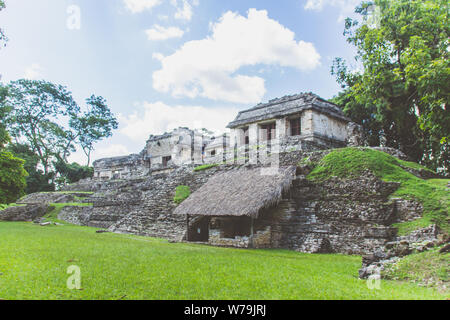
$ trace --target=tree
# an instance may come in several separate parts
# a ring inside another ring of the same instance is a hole
[[[13,138],[16,143],[26,143],[38,156],[46,174],[51,170],[52,163],[57,159],[62,159],[67,162],[68,156],[75,150],[78,144],[86,154],[89,163],[94,144],[104,138],[112,135],[112,130],[117,128],[118,124],[116,119],[109,109],[104,98],[92,95],[86,102],[86,112],[81,112],[80,108],[66,87],[43,81],[27,80],[23,79],[11,82],[4,90],[6,96],[1,104],[10,108],[11,112],[9,117],[8,126]]]
[[[25,166],[29,172],[27,192],[46,191],[55,187],[55,179],[65,179],[67,171],[61,172],[57,171],[70,167],[67,160],[71,153],[75,151],[77,146],[86,153],[88,166],[95,143],[104,138],[112,135],[112,131],[118,127],[117,120],[109,109],[104,98],[93,95],[86,100],[86,111],[83,113],[66,87],[53,84],[43,80],[39,81],[23,79],[11,82],[8,86],[0,86],[0,116],[4,114],[3,125],[10,133],[13,141],[10,145],[11,151],[25,159]],[[81,166],[82,170],[76,174],[80,176],[87,175],[91,169]],[[2,133],[0,124],[0,139]],[[60,163],[65,162],[65,167]]]
[[[385,139],[385,145],[402,150],[414,160],[422,163],[434,169],[441,169],[449,173],[450,112],[448,111],[450,74],[449,46],[450,28],[448,21],[448,4],[446,0],[377,0],[363,3],[356,9],[366,23],[373,14],[373,7],[377,8],[376,24],[363,23],[347,18],[344,33],[348,42],[357,48],[356,61],[362,65],[362,72],[351,71],[343,60],[339,58],[335,59],[332,71],[344,90],[335,100],[343,106],[346,113],[362,125],[372,146]]]
[[[56,171],[60,174],[58,181],[61,184],[74,183],[80,180],[93,177],[94,171],[93,167],[86,166],[82,166],[77,163],[68,164],[64,161],[60,159],[55,164]]]
[[[0,152],[0,203],[4,204],[8,204],[13,202],[25,194],[26,180],[27,172],[24,170],[23,165],[24,161],[21,159],[15,157],[9,152],[2,150]]]
[[[4,106],[4,101],[7,94],[7,89],[3,87],[0,86],[0,149],[4,148],[5,145],[10,142],[10,136],[7,130],[6,126],[6,122],[9,114],[11,110],[8,106]]]
[[[46,176],[50,172],[52,161],[56,155],[60,155],[75,150],[74,146],[70,141],[69,133],[61,124],[57,123],[59,117],[72,117],[77,115],[79,108],[73,99],[70,92],[64,87],[60,86],[44,81],[38,81],[21,79],[21,80],[11,82],[7,88],[8,91],[3,103],[12,110],[8,122],[9,130],[16,143],[21,144],[26,143],[38,157]]]
[[[44,174],[43,170],[41,168],[39,158],[30,148],[28,145],[11,143],[7,146],[7,150],[13,154],[17,157],[24,160],[24,168],[28,174],[26,178],[26,187],[25,191],[27,195],[28,194],[38,192],[46,192],[55,190],[55,186],[53,182],[55,174],[54,172],[49,172],[48,174]]]
[[[0,28],[0,45],[6,46],[6,41],[7,43],[8,39],[5,34],[3,30],[3,29]],[[0,11],[4,9],[6,7],[4,1],[2,0],[0,0]]]
[[[109,137],[112,135],[112,130],[118,128],[118,123],[114,116],[106,105],[106,99],[92,95],[92,96],[85,101],[89,110],[82,115],[71,119],[70,127],[74,128],[77,134],[76,138],[87,157],[87,166],[90,166],[91,153],[94,148],[94,144],[101,139]]]

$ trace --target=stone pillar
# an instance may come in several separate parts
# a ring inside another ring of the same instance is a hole
[[[277,119],[276,122],[276,138],[282,140],[287,136],[287,130],[288,128],[287,123],[287,119],[285,118],[281,118],[283,119]]]
[[[193,137],[193,153],[194,163],[195,165],[199,165],[203,164],[203,154],[202,156],[203,148],[203,137],[202,135],[194,134]]]
[[[246,148],[245,143],[245,132],[242,128],[238,128],[233,131],[235,131],[236,145],[236,158],[235,163],[240,164],[245,164],[245,156],[246,158],[245,151]]]
[[[255,122],[254,124],[250,124],[249,129],[249,148],[248,152],[249,162],[251,164],[257,164],[258,160],[258,146],[259,142],[258,135],[258,126]]]
[[[308,110],[304,112],[303,111],[301,118],[301,134],[304,135],[312,134],[314,133],[313,118],[313,114],[312,110]]]
[[[226,163],[229,164],[234,164],[235,162],[235,150],[237,146],[238,134],[238,129],[232,129],[230,133],[229,143],[227,148],[226,159]]]

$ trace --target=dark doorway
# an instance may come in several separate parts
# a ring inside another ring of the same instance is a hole
[[[209,228],[210,218],[208,217],[201,217],[199,218],[194,220],[190,226],[189,227],[189,241],[196,242],[208,242],[209,238]]]
[[[169,160],[170,162],[172,157],[170,156],[165,156],[167,157],[163,157],[162,160],[163,167],[167,167],[169,162]]]

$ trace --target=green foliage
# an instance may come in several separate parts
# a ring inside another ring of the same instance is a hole
[[[366,170],[370,171],[376,176],[385,181],[399,182],[400,186],[393,195],[395,197],[400,197],[408,199],[414,199],[422,203],[424,210],[423,218],[410,222],[399,223],[394,225],[399,228],[399,234],[405,234],[422,227],[435,223],[449,234],[450,228],[448,221],[448,209],[450,206],[450,200],[446,184],[450,180],[446,179],[428,180],[421,179],[408,172],[403,168],[407,168],[427,170],[426,168],[415,163],[400,160],[383,152],[366,148],[343,148],[331,152],[321,160],[308,176],[307,178],[314,181],[321,181],[326,180],[333,176],[341,178],[354,178],[363,175]]]
[[[14,203],[11,203],[7,204],[0,204],[0,211],[4,210],[10,207],[23,206],[25,206],[25,204],[18,204]]]
[[[334,101],[343,107],[346,114],[363,126],[370,145],[377,145],[382,141],[388,146],[402,150],[414,160],[422,163],[434,170],[440,169],[448,173],[450,166],[449,150],[450,146],[450,112],[448,108],[450,93],[450,63],[448,47],[448,40],[450,36],[450,26],[448,22],[448,0],[377,0],[364,3],[355,10],[367,21],[371,16],[371,4],[375,3],[379,16],[375,16],[376,24],[361,23],[355,20],[347,19],[344,33],[348,42],[357,48],[356,60],[363,71],[351,71],[340,57],[335,60],[332,71],[344,90]]]
[[[67,158],[75,149],[76,145],[80,146],[85,152],[90,162],[90,154],[95,143],[104,138],[111,136],[112,130],[117,128],[118,123],[106,104],[105,99],[93,95],[85,101],[87,110],[84,114],[66,87],[42,80],[38,81],[22,79],[12,82],[7,86],[2,88],[3,96],[0,105],[11,110],[6,122],[13,138],[17,141],[24,141],[39,158],[39,162],[43,166],[45,174],[49,173],[53,162],[57,159],[62,159],[67,162]]]
[[[61,175],[59,179],[62,184],[73,183],[78,182],[79,180],[93,177],[94,171],[94,167],[82,166],[77,163],[68,164],[60,159],[59,161],[55,163],[55,168],[57,172]]]
[[[80,145],[87,157],[87,164],[89,167],[91,153],[94,148],[94,144],[99,141],[112,135],[112,130],[118,128],[118,122],[108,107],[104,98],[93,95],[85,101],[89,110],[82,115],[79,115],[71,119],[71,126],[75,129],[78,134],[78,140]]]
[[[4,151],[0,151],[0,203],[4,204],[8,204],[13,202],[25,194],[26,180],[27,173],[23,167],[24,160],[15,157],[9,152]]]
[[[179,204],[189,197],[191,193],[190,189],[188,186],[184,186],[183,185],[176,187],[176,189],[174,199],[173,199],[176,204]]]
[[[3,29],[0,28],[0,45],[6,46],[6,41],[7,43],[8,39],[3,30]],[[5,2],[2,0],[0,0],[0,11],[3,10],[6,6],[5,7]]]
[[[12,143],[8,145],[7,150],[25,161],[24,166],[25,170],[28,172],[28,176],[26,178],[26,182],[27,186],[25,192],[28,194],[37,192],[50,191],[55,191],[55,186],[53,181],[54,179],[54,172],[50,172],[46,175],[41,168],[40,170],[39,163],[40,163],[39,158],[27,145]]]
[[[8,89],[0,85],[0,149],[4,148],[6,144],[7,144],[11,141],[10,136],[8,132],[7,133],[6,123],[8,116],[11,111],[10,107],[4,105],[4,102],[8,93]]]
[[[100,299],[104,300],[131,299],[181,299],[194,300],[209,299],[213,300],[232,299],[246,300],[263,299],[443,299],[447,297],[431,289],[421,288],[412,284],[381,280],[381,290],[369,290],[365,281],[358,279],[358,270],[361,265],[361,257],[340,255],[308,254],[285,250],[242,250],[181,243],[169,243],[164,240],[112,233],[96,234],[94,228],[65,225],[42,227],[27,223],[0,223],[2,246],[0,253],[0,299]],[[81,268],[81,285],[83,290],[67,290],[67,266],[76,265]]]
[[[195,169],[194,167],[194,171],[197,172],[210,169],[211,168],[213,168],[219,166],[219,164],[204,164],[206,165],[201,165],[196,167]]]
[[[39,81],[23,79],[11,82],[7,87],[0,84],[0,147],[9,141],[8,130],[15,143],[7,147],[15,154],[25,159],[25,166],[29,172],[27,192],[50,191],[55,189],[55,183],[67,182],[74,182],[80,179],[92,176],[92,169],[75,164],[68,164],[67,159],[70,154],[75,151],[77,145],[85,152],[89,166],[91,153],[96,142],[112,135],[112,130],[117,128],[118,124],[116,119],[109,109],[104,98],[93,95],[86,100],[86,112],[82,112],[80,108],[66,87],[48,82],[43,80]]]

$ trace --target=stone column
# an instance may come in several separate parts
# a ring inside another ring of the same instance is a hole
[[[287,136],[287,119],[285,118],[281,118],[283,119],[277,119],[276,122],[276,138],[282,140]]]
[[[258,158],[258,146],[259,142],[258,135],[258,126],[255,122],[254,124],[250,124],[249,129],[249,150],[248,155],[250,164],[257,164]]]
[[[229,164],[234,164],[235,162],[235,150],[237,146],[238,134],[238,129],[231,129],[230,132],[229,139],[229,143],[227,148],[226,159],[226,163]]]
[[[313,134],[314,130],[313,121],[313,114],[312,110],[308,110],[304,112],[303,111],[301,118],[301,134],[304,135],[308,135]]]

